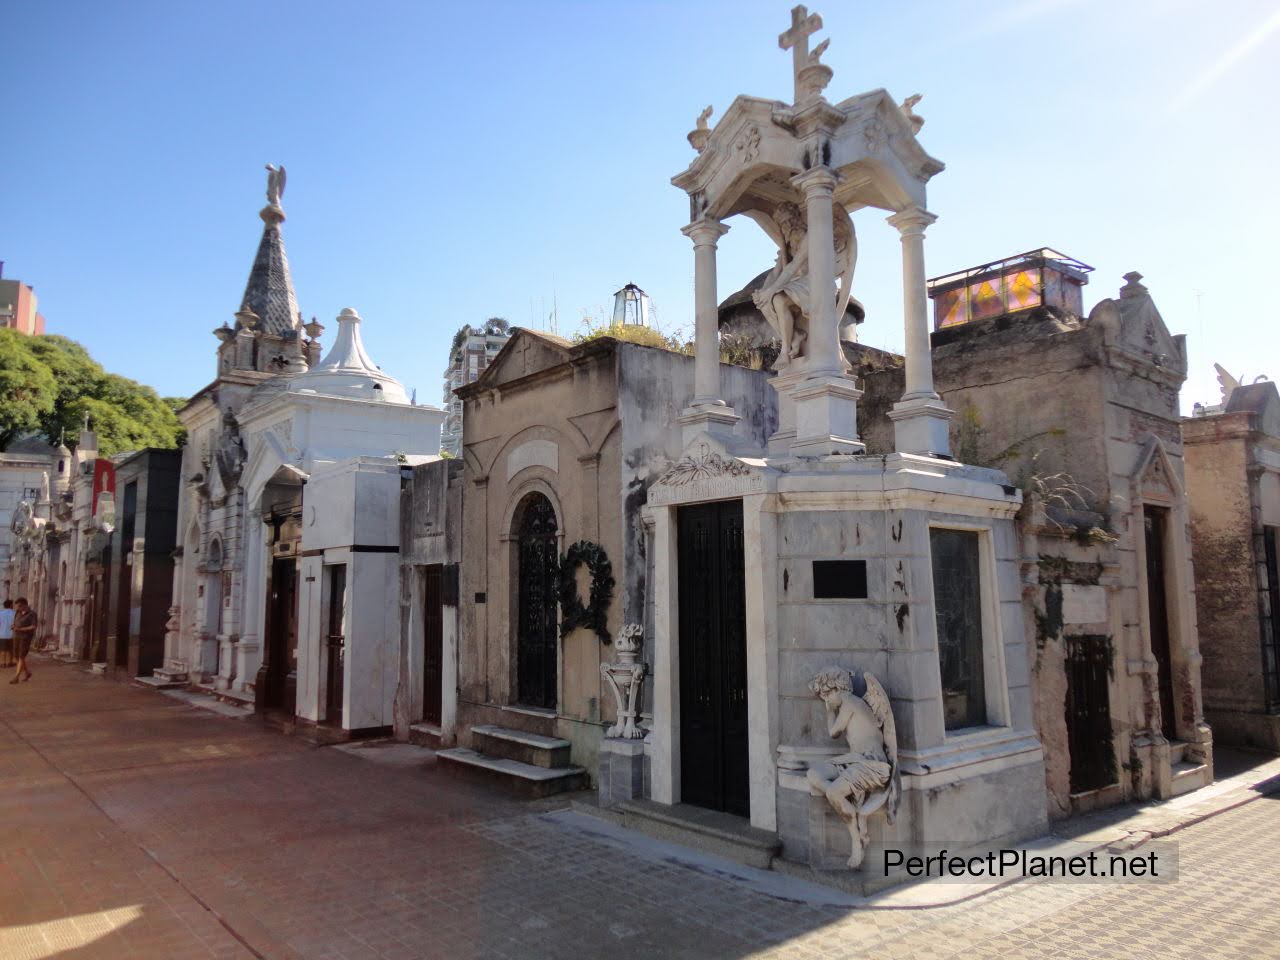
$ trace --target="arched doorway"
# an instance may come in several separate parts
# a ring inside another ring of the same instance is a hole
[[[521,502],[515,514],[514,532],[517,538],[517,605],[516,626],[517,702],[527,706],[555,709],[557,702],[558,658],[558,608],[557,604],[558,562],[557,518],[551,503],[543,494],[534,492],[527,495]]]

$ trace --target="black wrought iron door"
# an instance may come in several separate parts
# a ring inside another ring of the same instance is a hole
[[[979,535],[972,531],[931,529],[930,538],[935,612],[943,701],[945,729],[985,724],[987,719],[986,704],[981,597]]]
[[[443,568],[439,565],[426,566],[424,572],[424,657],[423,720],[429,723],[440,724],[442,715],[443,645]]]
[[[678,581],[680,692],[681,801],[743,816],[749,816],[744,554],[742,504],[740,500],[683,507],[678,512]]]
[[[1147,593],[1151,647],[1158,666],[1158,682],[1162,733],[1166,739],[1175,740],[1176,730],[1175,703],[1167,605],[1166,577],[1164,555],[1167,510],[1148,506],[1144,510],[1146,547]]]
[[[268,644],[269,659],[266,680],[267,688],[266,707],[293,713],[295,706],[292,700],[289,680],[296,663],[296,561],[292,558],[273,560],[270,588],[271,607],[270,612]]]
[[[345,661],[345,638],[344,613],[346,605],[346,564],[326,566],[328,574],[328,603],[326,636],[327,640],[326,711],[326,723],[341,725],[344,699]]]
[[[535,493],[526,498],[519,514],[518,545],[517,700],[524,705],[554,709],[557,703],[558,645],[558,552],[556,515],[548,498]]]
[[[1280,706],[1280,527],[1265,526],[1263,530],[1267,596],[1270,616],[1262,624],[1262,639],[1263,675],[1268,709],[1273,710]]]
[[[1073,793],[1097,789],[1115,782],[1117,774],[1109,708],[1109,677],[1112,669],[1111,646],[1108,637],[1101,635],[1066,636],[1066,671],[1067,677],[1066,714],[1070,759],[1070,788]]]

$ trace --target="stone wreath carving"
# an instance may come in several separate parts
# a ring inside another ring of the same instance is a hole
[[[724,476],[741,476],[750,473],[750,468],[739,461],[721,456],[719,453],[711,451],[706,443],[700,445],[697,454],[684,457],[672,465],[668,472],[656,482],[665,486],[683,486],[695,481]]]
[[[560,634],[562,639],[575,629],[583,627],[593,630],[605,644],[610,643],[611,639],[606,626],[607,613],[615,584],[611,563],[602,547],[598,544],[584,540],[573,543],[561,559],[559,573]],[[585,562],[591,575],[589,603],[584,606],[577,587],[577,568]]]

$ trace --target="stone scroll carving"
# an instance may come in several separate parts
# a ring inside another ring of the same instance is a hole
[[[861,866],[868,838],[867,818],[883,809],[889,823],[894,823],[900,792],[900,778],[895,724],[888,695],[881,684],[870,672],[862,671],[859,678],[843,667],[828,667],[819,672],[809,684],[809,689],[824,702],[830,737],[845,739],[849,751],[809,767],[807,778],[813,795],[824,795],[834,810],[847,824],[853,848],[847,865],[855,870]],[[860,678],[866,691],[859,696],[854,690]]]
[[[647,672],[647,665],[639,661],[644,632],[639,624],[627,624],[613,642],[619,658],[616,662],[601,664],[601,674],[608,680],[613,691],[617,705],[617,722],[606,730],[606,737],[632,740],[645,738],[645,730],[637,724],[643,680]]]

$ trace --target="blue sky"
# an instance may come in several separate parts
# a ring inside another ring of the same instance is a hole
[[[438,403],[447,344],[457,326],[493,315],[544,328],[555,304],[560,333],[573,333],[583,313],[607,310],[614,290],[632,280],[648,290],[665,329],[692,327],[692,259],[685,196],[668,182],[693,156],[684,136],[707,103],[720,115],[737,93],[789,98],[790,58],[775,41],[790,19],[787,2],[453,4],[370,2],[0,2],[6,40],[0,75],[7,138],[0,154],[0,252],[6,275],[34,284],[51,330],[81,340],[107,367],[173,394],[191,394],[213,377],[214,327],[233,318],[258,238],[267,160],[288,167],[286,239],[301,307],[328,325],[344,305],[361,310],[372,356],[425,400]],[[1192,370],[1182,404],[1216,399],[1215,360],[1236,374],[1280,376],[1272,283],[1280,256],[1280,190],[1277,186],[1280,3],[1246,1],[819,2],[835,77],[826,94],[833,100],[883,86],[897,98],[920,92],[924,147],[948,165],[930,184],[930,209],[940,217],[925,241],[930,276],[1048,244],[1096,266],[1085,307],[1117,291],[1127,270],[1139,269],[1173,332],[1188,334]],[[869,309],[862,340],[894,350],[902,347],[898,240],[879,211],[856,213],[861,253],[854,291]],[[773,260],[768,239],[740,217],[720,246],[720,296],[729,295]]]

